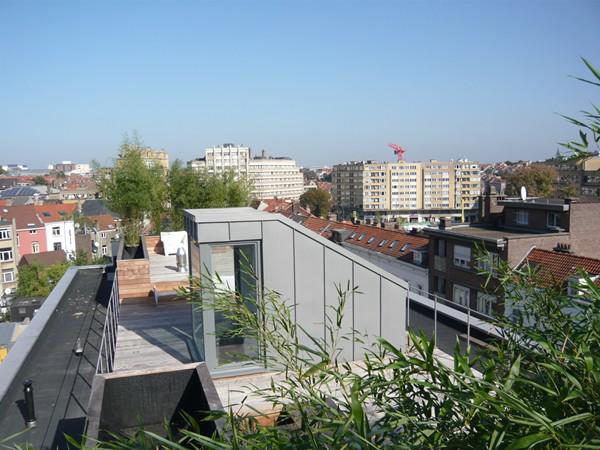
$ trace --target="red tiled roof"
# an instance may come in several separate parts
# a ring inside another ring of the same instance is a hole
[[[270,212],[281,212],[286,210],[292,207],[292,203],[290,200],[276,199],[265,199],[260,201],[267,206],[261,211]]]
[[[48,266],[60,263],[66,262],[66,253],[62,250],[57,250],[55,251],[50,251],[23,255],[19,263],[19,266],[35,264],[38,264],[42,266]]]
[[[97,215],[95,216],[86,216],[85,218],[91,222],[95,226],[96,226],[99,231],[108,231],[115,230],[118,225],[118,221],[114,219],[111,215]]]
[[[332,230],[339,229],[354,230],[357,226],[351,223],[339,222],[324,219],[311,215],[305,219],[302,223],[305,227],[311,230],[324,237],[329,238],[332,236]]]
[[[545,250],[533,248],[527,256],[524,263],[528,263],[533,267],[537,268],[541,283],[547,286],[564,284],[572,275],[577,275],[578,271],[583,270],[591,276],[600,275],[600,259],[596,259],[565,253]],[[596,283],[600,285],[600,279]]]
[[[15,219],[17,230],[44,228],[44,225],[35,210],[33,205],[22,205],[20,206],[1,207],[0,212],[0,217],[7,220]]]
[[[75,212],[77,208],[77,204],[46,204],[42,205],[36,205],[35,210],[38,214],[41,220],[47,223],[61,221],[66,219],[71,216]]]
[[[429,243],[428,238],[407,233],[403,231],[386,229],[374,226],[363,225],[359,225],[349,237],[345,241],[345,243],[354,245],[390,256],[404,260],[412,261],[412,250],[426,250]]]

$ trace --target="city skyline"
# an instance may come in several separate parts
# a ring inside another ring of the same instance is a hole
[[[301,166],[312,167],[352,160],[394,161],[388,142],[396,142],[407,148],[407,161],[466,158],[482,162],[552,157],[559,143],[576,138],[578,131],[557,114],[576,115],[592,102],[593,89],[571,77],[587,75],[580,56],[598,64],[593,25],[600,6],[592,1],[490,4],[433,2],[428,4],[382,2],[375,5],[304,2],[297,4],[232,2],[229,9],[215,3],[110,2],[99,5],[64,2],[3,2],[0,6],[0,58],[9,70],[0,71],[0,151],[2,163],[24,163],[36,169],[61,160],[110,162],[116,155],[122,134],[136,129],[149,147],[166,149],[173,159],[189,160],[203,155],[204,148],[226,142],[249,145],[254,151],[293,157]]]

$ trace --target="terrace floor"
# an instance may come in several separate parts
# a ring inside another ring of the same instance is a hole
[[[189,275],[187,270],[183,272],[178,272],[176,265],[176,257],[173,255],[163,255],[153,252],[149,252],[150,274],[150,280],[153,285],[160,282],[183,282],[183,284],[187,283]]]
[[[114,371],[135,370],[148,369],[194,362],[195,354],[192,335],[192,307],[185,299],[162,298],[157,306],[150,297],[126,299],[121,303],[114,366]]]

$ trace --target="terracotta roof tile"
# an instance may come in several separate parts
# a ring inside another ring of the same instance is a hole
[[[96,216],[86,216],[85,218],[100,231],[109,231],[116,230],[118,226],[118,221],[110,215],[98,215]]]
[[[345,241],[345,243],[354,245],[393,257],[408,261],[412,261],[413,250],[421,250],[426,251],[429,243],[429,239],[425,237],[415,235],[398,230],[392,230],[366,225],[359,225],[349,237]]]
[[[42,252],[34,254],[29,254],[23,255],[19,263],[19,266],[35,264],[38,264],[42,266],[48,266],[60,263],[66,262],[66,253],[62,250],[52,251]]]
[[[15,219],[17,230],[30,229],[35,229],[44,228],[44,224],[37,214],[33,205],[22,205],[18,206],[2,207],[0,210],[0,217],[6,220],[10,220]]]
[[[572,254],[538,249],[532,249],[525,259],[524,264],[528,263],[533,267],[537,268],[539,272],[540,280],[545,286],[560,285],[568,281],[571,276],[576,275],[578,271],[583,270],[591,276],[600,275],[600,260],[586,257],[578,256]],[[600,279],[596,283],[600,285]]]
[[[40,219],[46,223],[55,222],[65,220],[73,215],[77,208],[77,204],[45,204],[43,205],[37,205],[34,207],[40,218]]]

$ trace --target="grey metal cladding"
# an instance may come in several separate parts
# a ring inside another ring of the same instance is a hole
[[[201,223],[197,224],[197,240],[202,243],[220,242],[224,242],[229,241],[229,228],[228,223],[224,222],[219,222],[217,223]]]
[[[406,319],[405,321],[406,309],[407,291],[395,284],[385,279],[382,279],[381,294],[381,336],[389,341],[394,345],[400,348],[404,349],[406,343],[405,334],[405,329]]]
[[[262,239],[262,230],[260,221],[250,221],[248,222],[232,222],[229,224],[230,228],[230,239],[233,241],[254,240],[258,240]]]
[[[307,334],[316,338],[324,338],[324,318],[325,310],[324,287],[324,269],[323,246],[319,243],[299,233],[295,233],[295,266],[296,288],[296,321],[304,330]],[[301,343],[308,346],[314,346],[310,339],[299,329]]]
[[[263,255],[263,263],[264,285],[267,289],[273,290],[281,294],[283,298],[292,304],[295,302],[294,281],[294,253],[293,230],[279,222],[275,221],[265,222],[263,224],[263,243],[262,247]]]
[[[364,340],[367,349],[375,342],[380,330],[380,276],[356,263],[354,265],[354,283],[358,290],[354,295],[354,328],[360,338]],[[362,359],[362,355],[359,349],[355,348],[354,355],[356,359]],[[390,320],[390,317],[385,320]]]
[[[352,273],[352,261],[328,248],[325,248],[325,296],[326,312],[335,322],[335,308],[337,308],[340,302],[340,293],[345,294],[345,306],[343,311],[342,324],[340,331],[338,346],[341,350],[341,359],[346,360],[353,360],[353,345],[351,340],[353,333],[353,320]],[[349,339],[341,339],[345,337]]]

